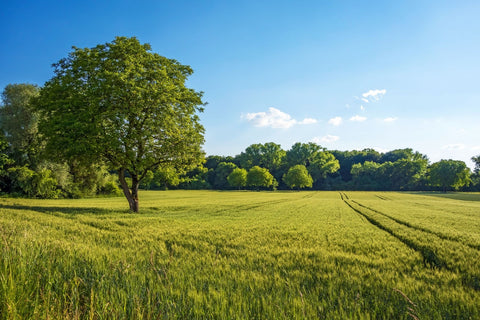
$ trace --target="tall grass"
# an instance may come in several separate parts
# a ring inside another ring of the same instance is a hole
[[[378,318],[405,319],[480,318],[480,291],[465,281],[465,274],[476,275],[467,265],[477,266],[474,244],[480,232],[468,225],[480,222],[480,202],[470,201],[468,207],[457,209],[466,201],[396,193],[381,194],[348,192],[348,201],[357,211],[348,206],[337,192],[245,192],[170,191],[166,192],[142,192],[142,213],[132,214],[125,210],[124,199],[31,200],[0,198],[0,319],[301,319],[312,318],[335,319],[367,319]],[[448,268],[433,268],[425,262],[423,252],[399,238],[398,234],[424,246],[455,243],[443,249],[441,258],[448,262]],[[451,261],[448,255],[450,249],[454,258],[461,250],[464,261]],[[394,231],[388,232],[366,219],[364,215]],[[424,203],[424,211],[411,211],[415,203]],[[444,217],[429,226],[429,215],[440,216]],[[440,238],[435,233],[454,237],[458,240]],[[451,223],[457,224],[449,234]],[[375,196],[392,199],[388,201]]]

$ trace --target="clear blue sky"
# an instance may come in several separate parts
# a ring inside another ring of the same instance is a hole
[[[382,151],[408,147],[428,155],[431,161],[450,158],[464,161],[471,167],[470,157],[480,153],[480,1],[216,1],[2,1],[0,12],[0,86],[2,90],[7,84],[27,82],[41,85],[53,76],[51,64],[66,56],[72,46],[90,47],[113,40],[115,36],[135,36],[142,42],[151,43],[153,51],[191,66],[196,71],[189,81],[191,87],[205,92],[205,100],[209,103],[201,117],[206,130],[206,154],[236,155],[253,143],[276,142],[288,150],[294,142],[315,141],[329,149],[350,150],[371,147]]]

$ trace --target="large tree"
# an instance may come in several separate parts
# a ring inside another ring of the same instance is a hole
[[[149,172],[163,165],[171,167],[188,167],[197,164],[203,156],[202,149],[204,128],[199,122],[198,112],[203,111],[202,93],[185,86],[186,79],[194,72],[190,67],[152,52],[149,44],[142,44],[135,38],[117,37],[113,42],[99,45],[92,48],[74,48],[67,57],[54,64],[55,76],[44,85],[35,103],[42,116],[39,125],[39,130],[46,139],[46,150],[53,157],[78,160],[89,163],[101,160],[117,171],[123,191],[129,203],[131,211],[139,211],[138,190],[140,182]]]

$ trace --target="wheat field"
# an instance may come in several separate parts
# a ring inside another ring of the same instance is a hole
[[[0,198],[0,319],[465,319],[480,319],[480,193],[457,194],[376,192],[309,192],[179,191],[143,191],[140,195],[140,214],[129,213],[125,198],[106,198],[55,200]]]

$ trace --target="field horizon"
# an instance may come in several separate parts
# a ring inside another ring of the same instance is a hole
[[[59,199],[55,200],[0,198],[0,319],[49,318],[82,319],[301,319],[310,318],[333,319],[386,319],[480,319],[480,193],[467,193],[327,191],[173,191],[140,191],[140,213],[130,213],[125,198]]]

